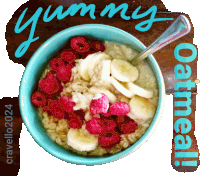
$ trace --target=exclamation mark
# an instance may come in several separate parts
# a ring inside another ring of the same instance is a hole
[[[197,160],[193,161],[182,161],[181,164],[183,166],[197,166]],[[174,163],[175,166],[180,166],[180,161],[176,160]]]
[[[194,157],[198,157],[198,152],[175,152],[175,157],[178,158],[184,158],[191,157],[189,158]],[[197,166],[197,160],[193,160],[195,161],[182,161],[181,164],[183,166]],[[180,166],[180,161],[176,160],[174,163],[175,166]]]

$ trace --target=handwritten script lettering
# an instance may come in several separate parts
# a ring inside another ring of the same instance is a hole
[[[157,8],[155,5],[148,9],[146,12],[138,14],[139,10],[140,10],[141,6],[140,6],[133,12],[131,16],[127,16],[126,13],[128,9],[128,4],[124,3],[116,7],[114,3],[110,3],[110,4],[106,6],[100,14],[101,17],[105,16],[107,13],[109,18],[112,18],[117,12],[121,11],[120,14],[121,18],[124,20],[140,19],[150,15],[149,19],[139,23],[135,26],[135,29],[142,32],[148,31],[151,27],[154,22],[162,21],[173,20],[173,18],[155,18],[156,12],[157,12]],[[34,33],[36,28],[37,22],[44,8],[40,7],[39,7],[29,20],[20,27],[20,26],[25,15],[28,9],[28,8],[25,9],[20,16],[16,24],[14,29],[15,33],[20,33],[28,26],[32,23],[32,24],[29,36],[27,41],[22,42],[15,52],[15,57],[19,58],[23,56],[28,49],[31,43],[39,39],[39,36],[38,36],[34,38]],[[49,22],[57,16],[58,21],[59,20],[63,20],[62,19],[69,15],[74,16],[80,9],[80,16],[84,16],[87,12],[91,18],[92,19],[96,19],[95,14],[95,6],[94,4],[86,5],[85,3],[81,3],[79,4],[72,4],[64,13],[63,10],[63,6],[61,6],[61,5],[56,8],[52,14],[49,14],[51,8],[51,4],[44,13],[43,17],[43,21],[45,22]],[[144,26],[146,27],[141,27]]]

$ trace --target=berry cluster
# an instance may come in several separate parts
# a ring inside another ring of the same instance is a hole
[[[119,101],[114,103],[113,104],[109,103],[107,96],[105,94],[101,93],[101,97],[99,94],[97,98],[92,99],[91,103],[90,104],[90,109],[91,115],[101,114],[101,118],[94,117],[90,120],[86,122],[86,129],[92,134],[99,135],[99,145],[104,148],[110,147],[120,142],[120,133],[123,134],[129,134],[135,132],[135,131],[138,127],[137,123],[126,115],[130,112],[130,108],[128,104],[124,102]],[[116,119],[112,118],[113,116],[117,116]],[[115,130],[119,128],[119,131]]]
[[[102,43],[98,41],[90,42],[83,37],[75,37],[70,40],[70,49],[64,49],[57,57],[52,59],[50,62],[51,71],[46,74],[45,78],[39,80],[38,87],[38,91],[34,92],[31,97],[31,102],[36,106],[42,107],[44,111],[58,119],[67,119],[69,127],[72,128],[80,129],[84,123],[84,119],[85,113],[82,111],[74,111],[74,107],[76,104],[72,101],[72,97],[64,96],[57,98],[61,93],[63,88],[61,83],[66,83],[70,81],[71,77],[72,71],[71,71],[75,64],[75,60],[81,58],[86,58],[90,54],[100,51],[104,52],[105,47]],[[138,127],[134,120],[130,119],[127,115],[130,111],[130,108],[128,104],[124,102],[117,102],[113,104],[109,103],[108,97],[104,94],[101,93],[96,97],[93,98],[90,104],[90,112],[92,116],[92,119],[86,122],[86,128],[90,134],[99,135],[99,145],[104,148],[112,146],[120,142],[120,134],[129,134],[134,132]],[[100,114],[100,118],[94,117],[95,114]]]

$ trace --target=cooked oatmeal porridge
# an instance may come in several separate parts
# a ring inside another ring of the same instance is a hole
[[[158,95],[157,82],[151,70],[146,61],[142,61],[138,65],[134,66],[128,62],[138,54],[134,51],[126,46],[106,41],[102,43],[98,41],[91,41],[87,40],[83,37],[75,37],[70,40],[70,48],[62,51],[57,57],[52,59],[49,65],[45,70],[38,83],[38,89],[32,94],[31,99],[32,103],[37,107],[42,124],[51,138],[57,143],[67,149],[83,155],[101,156],[104,155],[114,154],[125,149],[136,142],[145,132],[148,128],[154,116],[157,107]]]

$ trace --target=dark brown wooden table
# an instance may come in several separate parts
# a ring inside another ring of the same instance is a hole
[[[7,49],[10,59],[17,63],[23,64],[25,66],[33,54],[42,43],[52,36],[60,31],[75,25],[94,23],[105,24],[119,28],[128,32],[133,35],[137,38],[147,46],[149,45],[163,33],[170,25],[174,21],[169,21],[157,22],[153,23],[152,27],[146,32],[141,32],[135,29],[135,25],[144,20],[149,18],[149,16],[145,17],[144,19],[132,20],[127,21],[122,19],[119,14],[114,15],[114,18],[102,17],[99,16],[100,12],[105,8],[105,6],[111,3],[115,3],[117,6],[123,3],[127,3],[129,6],[127,14],[131,14],[138,7],[141,5],[141,12],[148,10],[151,6],[156,5],[158,9],[156,16],[158,18],[172,18],[176,19],[181,13],[172,13],[167,10],[161,0],[144,0],[126,1],[120,0],[116,1],[112,0],[112,1],[103,0],[99,1],[95,0],[82,0],[84,1],[76,0],[70,1],[70,2],[62,0],[31,0],[20,7],[14,14],[12,18],[9,22],[6,27],[6,31]],[[174,78],[174,66],[180,63],[175,59],[174,55],[174,51],[175,47],[181,43],[193,43],[194,31],[193,26],[191,32],[186,36],[172,43],[160,50],[153,54],[157,61],[160,67],[164,77],[165,84],[166,90],[166,94],[174,94],[174,86],[176,82],[180,82],[181,81]],[[52,11],[60,5],[63,5],[64,9],[66,9],[71,5],[75,3],[80,3],[82,2],[88,4],[96,4],[96,19],[94,20],[87,15],[83,17],[79,16],[79,11],[74,17],[68,16],[62,20],[58,20],[55,18],[50,22],[46,23],[42,21],[43,14],[49,5],[52,5]],[[27,40],[31,29],[31,25],[28,26],[24,31],[19,34],[14,34],[14,28],[17,21],[23,10],[28,7],[28,10],[24,18],[23,23],[25,22],[34,14],[38,7],[42,7],[44,9],[42,14],[38,20],[34,36],[38,36],[41,38],[35,42],[31,44],[28,50],[25,55],[20,58],[15,58],[14,54],[17,48],[23,41]],[[192,69],[192,76],[188,79],[193,81],[197,79],[197,57],[194,61],[188,64]],[[22,120],[20,117],[16,117],[17,119],[15,121],[16,128],[21,128]],[[196,102],[196,97],[197,89],[196,87],[191,90],[193,94],[192,99],[193,102]],[[187,56],[191,55],[190,50],[184,50],[180,52],[182,56]],[[191,107],[194,111],[196,107],[196,103],[192,103]],[[19,135],[19,131],[15,131],[15,135]],[[0,159],[0,163],[2,163],[4,159]],[[4,125],[1,119],[0,124]],[[194,151],[199,150],[193,147]],[[181,89],[181,91],[186,91],[186,89]],[[181,172],[181,167],[177,169]],[[172,155],[172,164],[174,159]],[[194,146],[196,145],[195,140],[194,141]],[[19,152],[15,154],[19,156]],[[194,118],[194,115],[190,118]],[[185,15],[189,18],[187,14]],[[193,125],[195,125],[193,121]],[[18,160],[16,163],[20,161]]]

